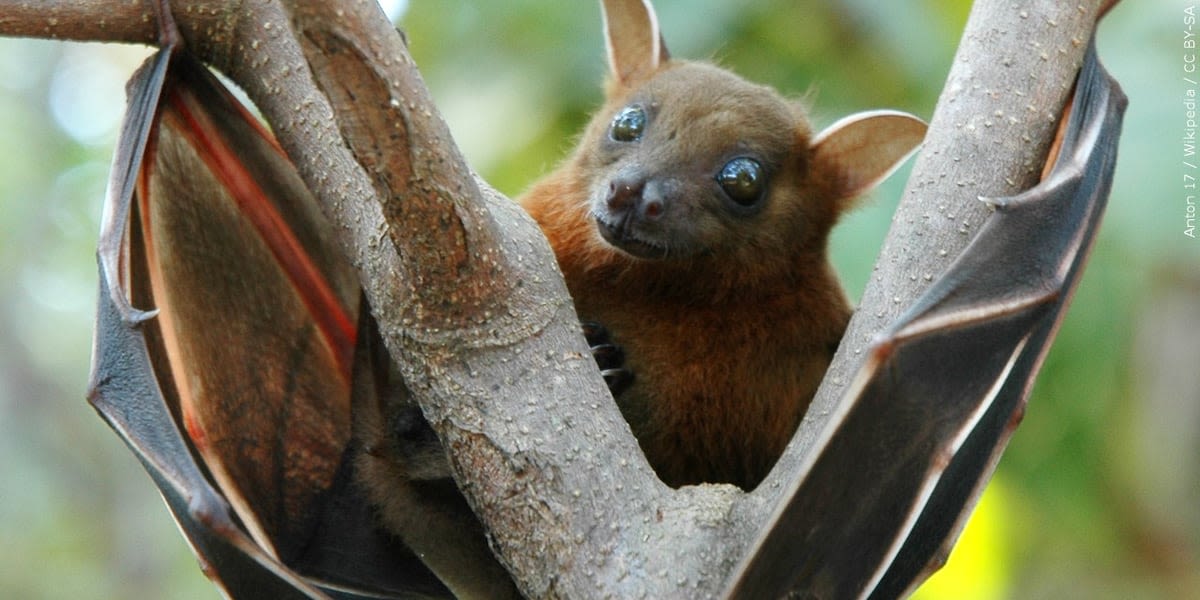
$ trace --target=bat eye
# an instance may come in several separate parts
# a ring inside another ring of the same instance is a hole
[[[644,109],[639,105],[631,105],[622,109],[614,118],[610,127],[610,137],[614,140],[620,142],[631,142],[639,140],[642,136],[646,123],[646,115]]]
[[[753,159],[746,157],[738,157],[725,164],[715,178],[728,197],[741,206],[751,206],[760,200],[764,193],[766,176],[760,163]]]

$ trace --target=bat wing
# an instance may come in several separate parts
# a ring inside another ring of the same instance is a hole
[[[373,378],[355,371],[360,328],[371,323],[360,311],[361,293],[354,272],[343,261],[316,203],[274,140],[203,66],[183,52],[164,47],[134,76],[103,217],[99,253],[101,289],[89,399],[149,471],[209,576],[234,598],[287,598],[444,596],[448,593],[411,552],[377,528],[369,508],[350,474],[352,393],[363,393]]]
[[[750,553],[731,577],[730,597],[779,597],[799,592],[802,597],[839,598],[895,598],[911,591],[941,565],[1024,410],[1027,395],[1080,276],[1107,201],[1126,98],[1098,61],[1093,44],[1086,53],[1058,158],[1042,183],[1016,197],[986,200],[996,210],[956,262],[899,320],[877,338],[847,395],[793,487]]]

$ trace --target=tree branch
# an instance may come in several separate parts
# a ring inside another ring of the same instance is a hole
[[[794,467],[808,453],[857,371],[874,336],[912,304],[964,249],[990,212],[979,197],[1010,196],[1037,183],[1062,110],[1068,97],[1099,13],[1100,0],[1064,3],[1053,0],[1015,2],[976,0],[924,142],[859,305],[820,389],[787,452],[760,490],[763,504],[774,505],[784,482],[791,480]]]
[[[157,39],[158,34],[154,17],[147,4],[141,0],[45,0],[34,2],[12,0],[0,3],[0,32],[9,36],[24,36],[51,39],[87,41],[110,41],[153,44]]]

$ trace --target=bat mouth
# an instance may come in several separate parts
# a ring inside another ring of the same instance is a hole
[[[647,259],[662,259],[667,257],[668,247],[660,243],[645,238],[633,231],[632,218],[622,218],[615,222],[610,222],[601,215],[593,213],[599,234],[606,242],[618,249],[638,258]]]

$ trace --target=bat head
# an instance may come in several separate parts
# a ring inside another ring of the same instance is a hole
[[[605,26],[610,72],[606,102],[587,129],[576,158],[583,173],[589,174],[584,201],[598,239],[622,254],[643,260],[736,265],[760,264],[767,256],[786,261],[800,253],[823,253],[828,232],[851,202],[886,176],[921,142],[925,123],[904,113],[879,111],[850,116],[814,136],[804,108],[769,87],[752,83],[711,64],[670,59],[650,2],[631,0],[605,2]]]

